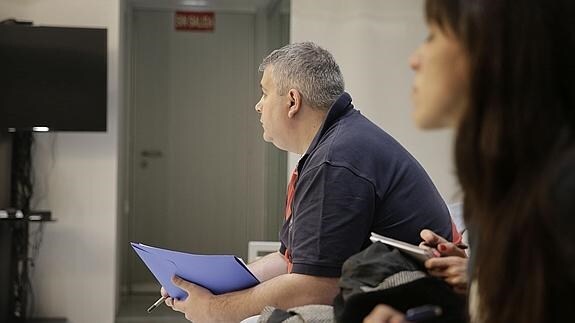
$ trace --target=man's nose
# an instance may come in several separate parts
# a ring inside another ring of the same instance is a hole
[[[255,108],[256,112],[261,113],[261,99],[255,106]]]

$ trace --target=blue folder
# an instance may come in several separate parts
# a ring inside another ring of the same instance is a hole
[[[149,246],[139,243],[131,243],[132,247],[149,269],[158,281],[172,298],[183,299],[187,298],[187,293],[183,290],[173,284],[171,280],[174,275],[201,286],[209,290],[214,294],[221,294],[249,288],[259,283],[258,279],[254,276],[240,259],[232,255],[200,255],[174,251]]]

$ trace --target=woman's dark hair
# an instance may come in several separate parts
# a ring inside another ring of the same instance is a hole
[[[428,0],[425,4],[425,17],[428,24],[435,24],[438,26],[444,31],[448,30],[454,32],[456,36],[460,37],[464,34],[463,30],[465,25],[463,22],[464,18],[461,12],[461,1],[457,0]]]
[[[561,160],[575,142],[575,41],[575,0],[542,1],[538,0],[427,0],[426,5],[427,19],[443,28],[449,27],[462,42],[469,53],[471,70],[470,105],[464,112],[457,130],[455,149],[456,169],[464,196],[464,212],[468,227],[473,229],[475,245],[473,251],[475,265],[471,275],[478,281],[481,320],[485,322],[544,322],[560,321],[560,316],[571,310],[575,285],[569,272],[575,270],[562,255],[561,239],[569,238],[557,234],[561,221],[556,215],[548,193],[556,161]],[[559,299],[564,291],[568,299]]]
[[[475,25],[471,19],[469,12],[472,7],[469,2],[474,0],[427,0],[425,4],[425,16],[427,24],[436,24],[445,34],[451,34],[464,44],[465,50],[472,51],[474,48],[475,40],[474,38],[475,34],[474,29]]]

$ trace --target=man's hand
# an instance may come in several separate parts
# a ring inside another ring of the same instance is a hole
[[[172,278],[173,284],[187,292],[188,296],[185,300],[179,300],[168,297],[165,302],[167,306],[171,307],[174,310],[184,313],[186,319],[195,322],[212,322],[213,320],[208,312],[210,302],[216,297],[208,290],[204,288],[176,276]],[[160,292],[164,296],[168,296],[163,287]]]

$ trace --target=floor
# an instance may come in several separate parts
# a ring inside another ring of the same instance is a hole
[[[140,294],[125,296],[122,297],[119,308],[119,312],[115,323],[181,323],[188,322],[181,313],[172,310],[163,304],[159,306],[151,313],[147,313],[147,308],[157,300],[160,295],[156,293],[151,294]]]

